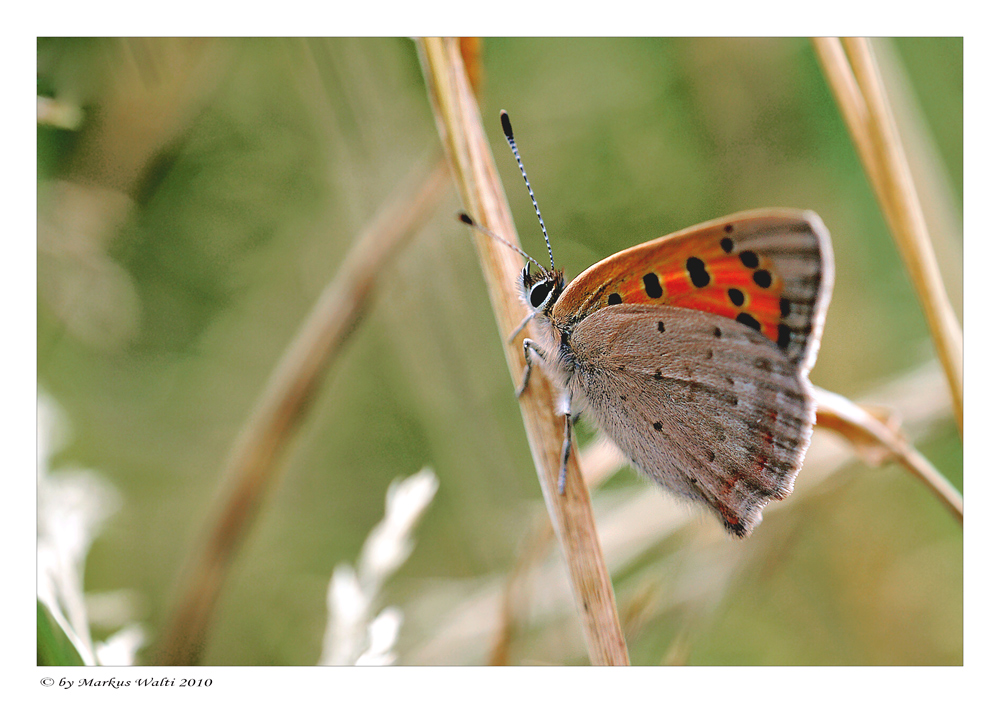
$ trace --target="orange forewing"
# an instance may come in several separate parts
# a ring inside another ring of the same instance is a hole
[[[767,254],[757,252],[751,257],[740,258],[739,218],[725,218],[674,233],[624,250],[595,264],[574,279],[560,296],[553,309],[553,318],[573,323],[610,304],[665,305],[695,309],[741,321],[759,329],[769,339],[778,343],[783,307],[787,310],[788,302],[782,303],[783,279]]]

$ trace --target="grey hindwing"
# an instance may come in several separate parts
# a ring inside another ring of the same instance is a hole
[[[568,380],[572,396],[583,399],[593,419],[641,472],[667,489],[709,505],[733,535],[748,535],[760,521],[762,508],[770,500],[786,497],[802,464],[815,420],[815,408],[805,371],[762,334],[736,321],[690,309],[662,306],[621,305],[603,308],[579,322],[562,351],[573,368]]]

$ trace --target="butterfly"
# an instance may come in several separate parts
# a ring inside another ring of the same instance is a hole
[[[815,360],[832,291],[834,272],[829,233],[815,212],[787,209],[766,209],[743,212],[707,222],[634,246],[600,261],[567,283],[562,270],[556,270],[547,233],[513,137],[509,116],[501,110],[501,125],[526,183],[548,247],[551,267],[547,269],[518,248],[527,261],[516,283],[530,313],[511,336],[512,341],[527,324],[531,335],[523,341],[526,364],[519,396],[528,385],[533,367],[539,365],[560,392],[556,411],[566,419],[559,484],[563,492],[575,416],[588,415],[642,474],[671,492],[707,506],[730,534],[744,538],[760,523],[763,506],[790,494],[815,425],[815,406],[808,374]],[[515,248],[462,215],[463,221]]]

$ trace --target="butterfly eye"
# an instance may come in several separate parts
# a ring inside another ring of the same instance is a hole
[[[544,303],[552,288],[553,283],[549,280],[544,280],[533,286],[530,292],[529,301],[532,307],[536,309],[540,307]]]

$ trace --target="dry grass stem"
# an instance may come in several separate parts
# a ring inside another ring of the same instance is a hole
[[[553,534],[551,522],[546,519],[536,521],[530,528],[519,549],[514,569],[510,572],[505,582],[497,631],[489,659],[490,665],[505,665],[510,663],[510,646],[516,633],[518,621],[522,619],[530,590],[529,576],[538,565],[549,553]],[[602,439],[596,439],[580,451],[581,472],[589,490],[597,488],[620,468],[627,464],[627,460],[618,448],[610,442]]]
[[[817,402],[817,426],[835,431],[852,443],[857,453],[871,464],[877,466],[895,460],[924,483],[961,523],[964,511],[962,497],[958,492],[923,455],[919,453],[905,437],[899,428],[898,416],[891,416],[886,420],[879,419],[870,412],[841,396],[815,387],[814,392]]]
[[[568,463],[565,495],[560,495],[557,487],[563,431],[561,420],[554,415],[554,393],[542,374],[534,374],[532,384],[520,399],[522,416],[548,512],[568,564],[571,584],[592,664],[628,664],[628,656],[617,613],[611,582],[597,535],[589,494],[580,474],[575,448]],[[485,134],[475,97],[469,85],[457,40],[436,38],[419,39],[417,44],[437,125],[464,206],[474,219],[511,243],[519,242]],[[523,333],[513,345],[505,341],[524,315],[524,309],[512,286],[522,265],[519,255],[485,236],[473,236],[476,245],[514,386],[519,385],[525,363],[520,343]]]
[[[891,109],[888,103],[869,40],[862,38],[820,38],[814,40],[815,48],[868,176],[915,288],[926,317],[937,352],[949,383],[956,421],[961,433],[963,423],[962,331],[946,294],[911,174]]]
[[[215,503],[209,529],[182,580],[177,604],[165,627],[165,635],[158,650],[157,663],[169,665],[195,665],[200,658],[214,606],[230,566],[282,468],[278,458],[302,423],[322,378],[365,311],[377,276],[412,233],[428,218],[447,191],[448,173],[446,164],[441,160],[430,167],[419,165],[360,236],[333,280],[327,285],[277,365],[230,452],[225,469],[224,486]]]

